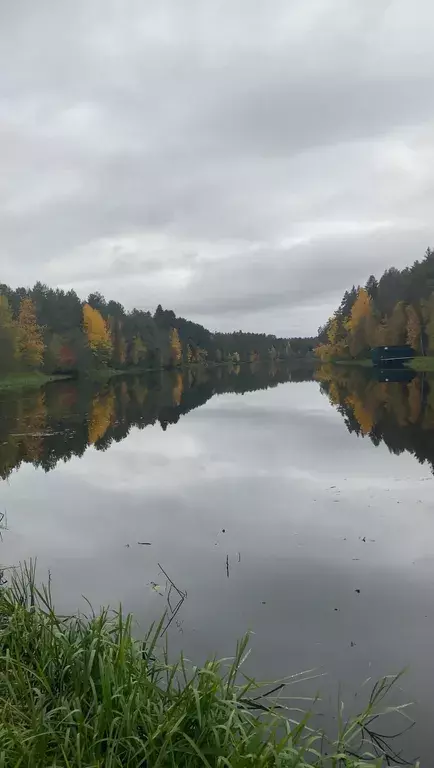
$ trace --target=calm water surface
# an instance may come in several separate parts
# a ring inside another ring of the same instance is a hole
[[[5,566],[36,555],[41,578],[51,569],[56,606],[67,612],[83,606],[82,594],[95,606],[121,603],[144,627],[167,607],[167,583],[159,564],[187,596],[168,629],[172,650],[182,649],[197,662],[209,654],[230,655],[236,640],[250,628],[253,632],[248,670],[268,680],[315,666],[328,675],[303,686],[299,694],[324,693],[320,708],[325,715],[336,710],[337,686],[349,704],[365,679],[409,668],[394,703],[415,700],[416,727],[405,737],[408,755],[432,755],[431,721],[434,624],[434,431],[434,382],[417,378],[398,381],[374,380],[359,371],[300,371],[245,368],[118,380],[100,389],[68,382],[37,393],[0,397],[0,510],[7,512],[7,527],[0,545],[1,560]]]

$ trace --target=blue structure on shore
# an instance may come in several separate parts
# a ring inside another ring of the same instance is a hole
[[[379,367],[395,366],[399,367],[405,362],[410,360],[416,356],[415,350],[407,345],[401,345],[399,346],[380,346],[371,349],[371,358],[374,366]]]

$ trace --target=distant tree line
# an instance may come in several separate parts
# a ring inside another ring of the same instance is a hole
[[[117,301],[108,301],[99,293],[93,293],[83,302],[73,290],[65,291],[38,283],[31,289],[19,288],[15,290],[0,284],[0,375],[21,371],[43,371],[47,373],[77,372],[106,367],[125,369],[131,367],[156,368],[176,368],[186,364],[232,362],[251,362],[305,356],[314,346],[314,339],[286,339],[264,334],[234,333],[212,333],[201,325],[177,316],[170,310],[165,310],[159,305],[153,315],[149,312],[136,309],[128,311]]]
[[[374,276],[370,276],[365,286],[352,287],[350,291],[345,292],[340,305],[333,315],[318,332],[319,345],[316,349],[317,355],[324,361],[339,359],[364,357],[370,348],[380,346],[409,344],[418,355],[434,355],[434,252],[428,248],[423,261],[416,261],[413,265],[402,270],[391,268],[386,271],[378,281]]]

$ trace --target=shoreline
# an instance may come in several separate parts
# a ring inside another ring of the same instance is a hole
[[[38,372],[33,373],[13,374],[4,377],[0,377],[0,392],[9,391],[16,391],[24,389],[30,389],[39,388],[49,383],[57,381],[70,380],[72,376],[63,374],[61,375],[48,375]]]
[[[73,380],[78,381],[84,378],[96,383],[104,383],[115,377],[126,375],[142,375],[150,373],[165,373],[178,372],[198,368],[212,369],[237,365],[249,365],[251,361],[241,361],[237,364],[230,361],[219,362],[195,363],[169,368],[132,367],[125,369],[115,369],[111,368],[88,371],[81,374],[54,374],[50,375],[39,372],[10,374],[0,378],[0,392],[20,391],[26,389],[36,389],[52,382]],[[307,365],[314,367],[318,367],[318,361],[304,358],[290,360],[285,360],[281,358],[274,361],[278,363],[285,362],[290,363],[297,367]],[[263,365],[270,361],[258,361],[254,364]]]
[[[168,626],[166,613],[136,640],[134,616],[104,608],[88,617],[78,613],[63,618],[55,613],[50,588],[37,585],[34,561],[11,570],[11,582],[0,590],[1,631],[0,682],[2,689],[2,730],[0,737],[2,765],[30,765],[39,768],[49,765],[105,765],[109,754],[111,765],[145,766],[171,765],[180,767],[238,765],[266,768],[288,765],[322,768],[343,763],[349,768],[360,766],[358,753],[376,752],[375,765],[384,766],[394,754],[390,742],[396,737],[383,737],[380,743],[371,723],[390,711],[398,714],[405,705],[384,707],[383,702],[401,675],[381,678],[373,687],[368,704],[329,733],[311,723],[314,699],[307,697],[308,708],[281,707],[280,692],[288,693],[290,683],[310,681],[312,670],[266,684],[240,674],[248,643],[248,635],[239,641],[230,663],[211,658],[201,667],[185,660],[182,653],[171,661],[164,638]],[[178,590],[182,600],[187,595]]]

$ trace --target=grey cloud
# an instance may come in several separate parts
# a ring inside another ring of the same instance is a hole
[[[340,295],[353,284],[363,284],[378,266],[380,253],[382,269],[397,265],[402,267],[411,259],[410,253],[414,245],[420,254],[427,243],[427,232],[397,232],[391,231],[360,236],[321,238],[280,253],[264,252],[251,257],[240,254],[238,258],[205,264],[197,272],[193,286],[194,300],[185,300],[184,310],[199,314],[217,316],[221,314],[242,315],[244,311],[289,307],[297,308],[302,305],[320,303],[338,291]]]
[[[392,263],[403,265],[418,257],[432,240],[434,142],[432,138],[434,55],[429,32],[434,12],[429,0],[418,0],[418,13],[404,0],[369,2],[326,0],[321,3],[290,4],[285,0],[223,2],[217,6],[196,1],[151,3],[134,0],[127,7],[111,2],[62,4],[49,0],[12,4],[2,1],[0,39],[0,212],[2,280],[26,284],[39,279],[75,287],[80,294],[96,288],[123,301],[151,308],[160,302],[217,327],[239,326],[274,332],[298,330],[301,317],[311,333],[345,288]],[[165,240],[161,249],[152,247],[153,236]]]

